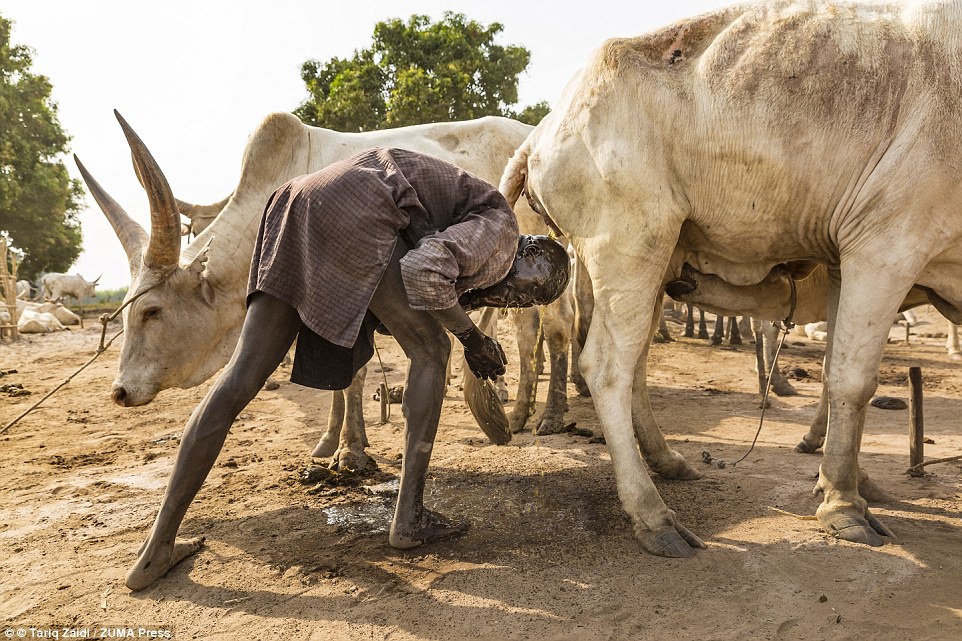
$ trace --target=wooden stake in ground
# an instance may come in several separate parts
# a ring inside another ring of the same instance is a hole
[[[910,427],[910,466],[915,467],[924,461],[923,397],[921,367],[909,367],[910,401],[909,405]],[[920,471],[919,475],[925,474]]]
[[[385,383],[381,381],[379,388],[381,423],[387,423],[388,419],[389,397],[389,391]]]

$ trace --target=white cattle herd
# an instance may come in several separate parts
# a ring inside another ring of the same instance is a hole
[[[17,328],[20,333],[46,333],[64,330],[70,325],[79,325],[82,318],[59,302],[70,296],[78,303],[94,295],[94,289],[100,277],[91,283],[78,274],[72,275],[49,272],[41,276],[40,300],[36,301],[32,300],[35,289],[30,280],[18,280],[15,285]],[[0,308],[0,324],[11,323],[11,310]]]
[[[621,502],[645,551],[662,556],[687,557],[705,545],[662,500],[644,464],[665,477],[687,479],[701,476],[664,440],[648,400],[645,363],[664,292],[726,315],[747,314],[776,321],[794,306],[798,317],[826,319],[828,334],[819,416],[803,443],[808,452],[825,443],[817,488],[824,494],[816,516],[828,534],[850,541],[880,546],[891,531],[869,512],[859,489],[858,455],[867,403],[872,396],[890,322],[900,308],[929,303],[955,324],[962,321],[962,56],[962,0],[865,3],[788,0],[735,6],[687,19],[639,37],[606,40],[569,83],[555,107],[536,128],[501,117],[352,134],[305,126],[288,113],[268,115],[249,138],[237,187],[226,200],[202,208],[173,198],[162,174],[144,178],[151,207],[151,231],[147,233],[80,167],[91,192],[113,226],[128,256],[131,279],[124,316],[125,338],[111,397],[125,407],[149,403],[163,388],[195,386],[216,373],[232,354],[244,316],[247,277],[260,216],[272,191],[285,181],[372,146],[396,146],[433,154],[498,185],[518,213],[523,233],[552,229],[573,247],[582,280],[571,285],[588,291],[591,318],[578,363],[603,428]],[[552,355],[552,389],[541,428],[548,433],[562,424],[573,301],[563,297],[542,318]],[[346,404],[355,417],[342,438],[335,465],[362,458],[364,437],[359,402]],[[534,354],[539,317],[519,314],[519,344],[527,355]],[[520,430],[530,413],[532,373],[524,372],[513,426]],[[195,238],[181,251],[181,212],[191,216]],[[43,280],[48,298],[85,292]],[[131,147],[144,145],[122,120]]]

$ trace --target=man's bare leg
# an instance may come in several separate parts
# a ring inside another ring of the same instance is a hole
[[[175,537],[190,504],[202,485],[222,448],[228,432],[235,418],[254,397],[287,352],[301,325],[296,309],[277,299],[259,292],[251,301],[239,341],[228,365],[190,417],[181,439],[173,469],[162,504],[151,531],[126,579],[126,586],[135,591],[145,588],[167,573],[174,565],[200,549],[204,538],[177,541]]]
[[[451,343],[439,321],[427,312],[412,309],[408,304],[398,262],[404,250],[397,248],[372,299],[370,309],[387,327],[409,359],[410,365],[401,409],[405,418],[405,440],[399,494],[389,538],[392,547],[406,549],[467,531],[468,522],[453,522],[441,515],[424,508],[423,501],[425,478],[437,432],[445,389],[446,365]],[[466,376],[474,375],[467,371]]]

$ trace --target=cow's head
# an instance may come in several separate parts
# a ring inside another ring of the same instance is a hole
[[[112,225],[128,256],[131,282],[125,301],[129,303],[123,312],[125,334],[117,376],[112,387],[111,398],[120,405],[133,406],[147,404],[162,390],[171,387],[191,387],[204,381],[226,363],[235,343],[243,317],[243,309],[226,311],[215,306],[218,298],[218,280],[207,270],[209,238],[197,239],[204,245],[188,247],[181,258],[180,245],[180,217],[176,200],[163,173],[141,140],[120,115],[115,111],[130,146],[135,170],[147,194],[150,208],[151,230],[149,235],[97,183],[77,159],[77,164],[90,191]]]

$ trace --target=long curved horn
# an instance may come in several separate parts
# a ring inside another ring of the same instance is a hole
[[[136,172],[147,194],[151,213],[151,230],[149,242],[143,257],[144,265],[150,268],[172,268],[178,264],[180,249],[180,219],[175,200],[165,176],[142,141],[119,113],[115,109],[114,113],[123,130],[129,144]]]
[[[127,255],[132,272],[138,269],[141,261],[144,249],[148,242],[148,235],[142,227],[128,215],[125,211],[93,178],[75,154],[74,157],[75,162],[91,194],[104,213],[118,237]]]

